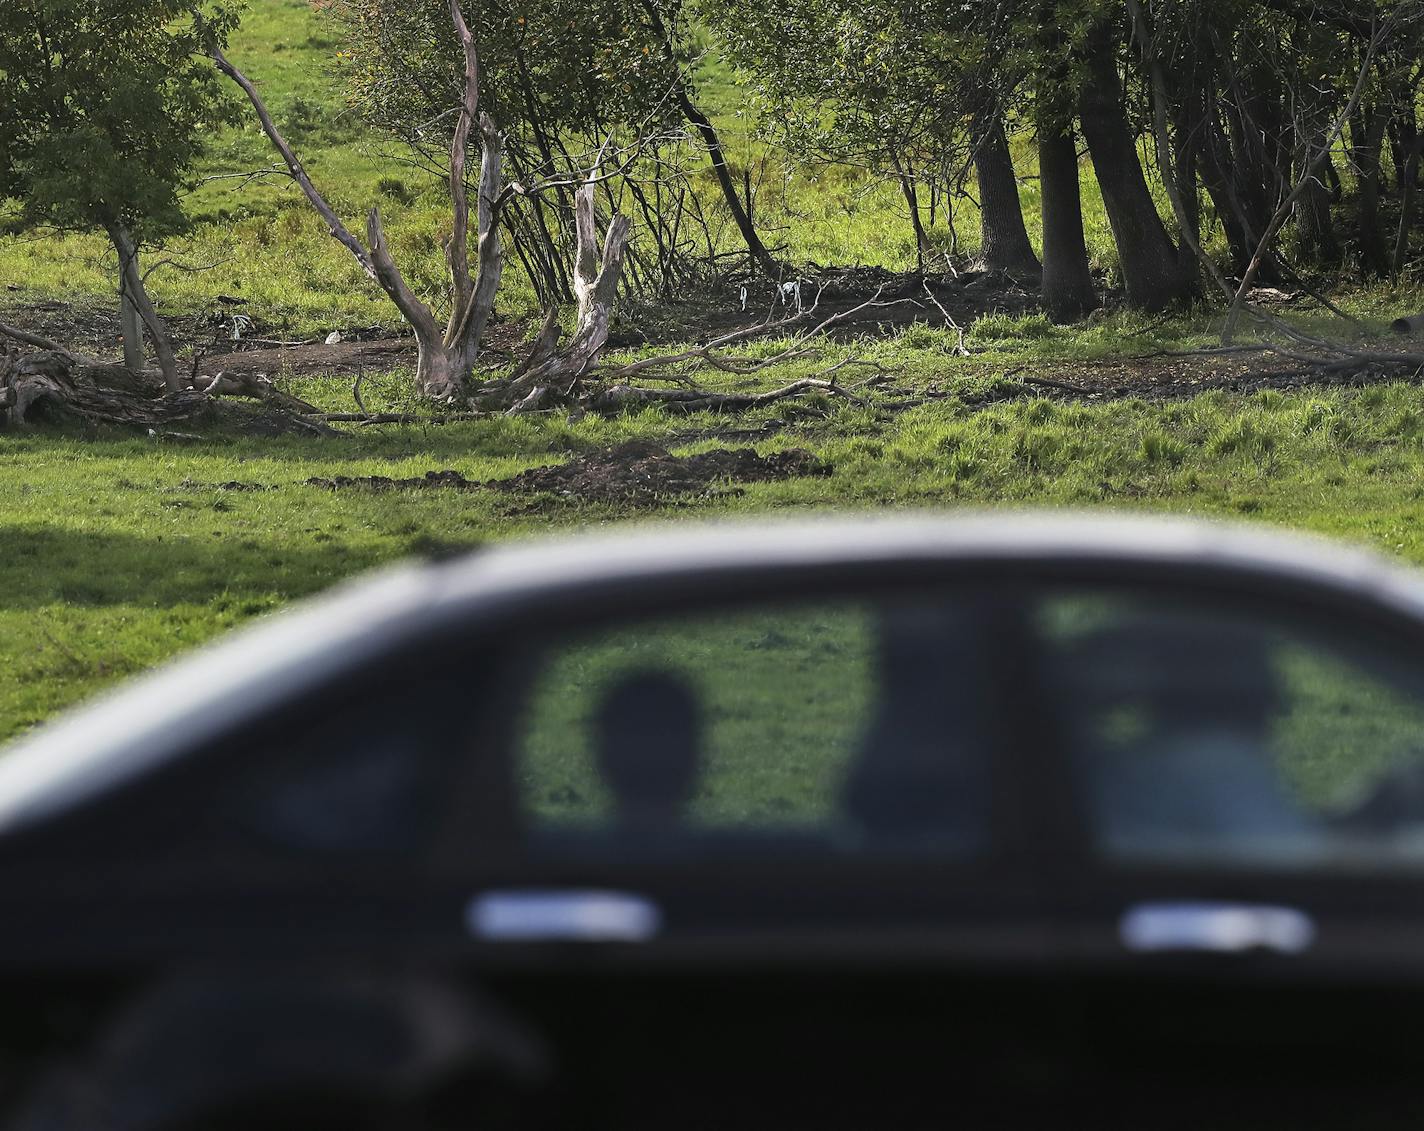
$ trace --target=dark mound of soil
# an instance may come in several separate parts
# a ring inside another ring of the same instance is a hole
[[[423,477],[402,479],[379,476],[352,477],[338,476],[329,478],[315,477],[305,480],[306,485],[320,487],[330,490],[349,489],[362,489],[377,492],[395,490],[435,488],[445,488],[459,490],[475,490],[484,485],[479,482],[467,480],[461,473],[453,470],[427,472]]]
[[[214,490],[238,492],[261,492],[277,490],[277,486],[235,480],[222,482],[205,482],[186,477],[172,490],[193,491],[205,491]]]
[[[649,442],[635,441],[580,457],[564,464],[531,469],[508,479],[491,482],[489,487],[515,493],[549,493],[585,501],[651,503],[668,496],[702,493],[718,481],[763,482],[800,476],[829,475],[830,468],[804,449],[791,449],[762,456],[750,448],[718,449],[685,457],[672,456],[666,449]]]
[[[420,478],[394,479],[382,476],[318,478],[308,479],[306,484],[331,490],[356,489],[383,491],[402,489],[435,489],[474,490],[482,487],[515,494],[553,494],[572,500],[650,505],[665,497],[704,493],[719,481],[762,482],[801,476],[827,476],[831,469],[805,449],[791,449],[763,456],[751,449],[719,449],[684,457],[675,456],[657,444],[635,441],[581,456],[563,464],[531,469],[509,478],[480,484],[453,470],[433,471]]]

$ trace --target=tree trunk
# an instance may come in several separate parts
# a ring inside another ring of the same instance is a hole
[[[899,160],[892,153],[892,160],[895,166],[899,184],[906,202],[917,249],[917,271],[923,274],[932,251],[928,235],[922,222],[917,189],[913,174],[901,168]]]
[[[1207,159],[1202,162],[1202,181],[1226,238],[1231,260],[1231,269],[1236,278],[1245,272],[1254,251],[1254,242],[1249,237],[1242,211],[1230,188],[1227,178],[1218,175],[1217,167]]]
[[[417,387],[423,395],[439,400],[457,399],[465,394],[468,377],[477,359],[483,332],[492,312],[503,269],[499,208],[504,195],[503,140],[492,118],[479,110],[480,71],[475,36],[467,25],[458,0],[449,0],[450,17],[465,60],[464,97],[451,142],[448,184],[454,224],[444,247],[451,285],[449,318],[443,331],[431,307],[414,293],[390,252],[378,208],[368,212],[365,246],[346,226],[314,184],[278,127],[255,85],[214,46],[212,56],[218,68],[243,90],[259,119],[261,127],[287,166],[288,172],[326,224],[331,236],[348,249],[368,276],[378,283],[412,328],[418,346]],[[481,138],[481,171],[475,213],[475,271],[470,270],[470,206],[465,174],[468,144],[477,127]]]
[[[1100,305],[1089,270],[1082,218],[1078,159],[1075,141],[1069,129],[1040,114],[1038,129],[1043,246],[1041,301],[1045,311],[1054,322],[1068,322],[1080,318]]]
[[[1358,195],[1357,208],[1360,248],[1360,265],[1363,273],[1378,277],[1387,274],[1389,261],[1379,214],[1381,171],[1381,150],[1387,124],[1387,114],[1378,107],[1371,107],[1362,114],[1361,133],[1351,135],[1354,141],[1353,156],[1358,175]]]
[[[1231,255],[1232,273],[1237,279],[1245,274],[1254,256],[1260,237],[1270,219],[1270,209],[1259,186],[1251,186],[1243,172],[1248,159],[1233,143],[1232,138],[1237,132],[1230,121],[1231,133],[1222,124],[1222,102],[1215,92],[1207,92],[1201,132],[1200,159],[1201,177],[1227,238]],[[1257,277],[1267,285],[1278,285],[1282,278],[1279,260],[1273,253],[1269,253],[1258,268]],[[1234,121],[1232,111],[1228,109],[1224,112]]]
[[[708,152],[714,173],[729,211],[747,247],[753,265],[772,278],[780,277],[780,266],[763,244],[739,195],[724,154],[719,135],[711,122],[693,101],[686,82],[679,75],[673,94],[683,114],[696,130]],[[644,0],[643,7],[655,32],[665,45],[670,56],[676,57],[676,44],[655,3]]]
[[[1323,163],[1323,176],[1326,183],[1329,187],[1331,205],[1338,205],[1343,201],[1344,190],[1342,180],[1331,156],[1327,154]]]
[[[691,100],[683,89],[678,92],[679,104],[684,114],[697,130],[707,150],[717,180],[731,215],[746,245],[753,264],[769,277],[776,278],[780,273],[780,267],[761,241],[739,196],[724,155],[719,136],[714,126]]]
[[[985,267],[1010,273],[1036,276],[1043,270],[1025,228],[1018,187],[1002,117],[996,112],[979,123],[981,138],[975,162],[980,197],[981,255]]]
[[[1416,195],[1421,152],[1421,139],[1412,108],[1401,117],[1399,131],[1403,163],[1398,174],[1400,189],[1400,215],[1392,261],[1392,274],[1397,278],[1402,272],[1407,260],[1410,234],[1413,227]]]
[[[1158,214],[1145,179],[1135,140],[1123,104],[1112,39],[1100,32],[1086,64],[1086,74],[1080,94],[1080,115],[1117,250],[1129,305],[1143,310],[1160,311],[1190,296],[1194,290],[1194,278],[1181,270],[1177,251]]]
[[[106,226],[112,244],[118,254],[124,295],[133,303],[152,340],[166,389],[170,393],[177,393],[184,388],[166,325],[153,306],[138,268],[137,247],[130,233],[120,223],[112,222]],[[125,350],[127,360],[129,350],[126,343]]]
[[[142,333],[142,320],[138,307],[129,296],[124,272],[120,268],[119,277],[119,314],[125,366],[130,372],[137,375],[144,371],[146,360]]]
[[[1291,179],[1297,183],[1308,178],[1292,210],[1293,229],[1291,246],[1295,259],[1319,268],[1334,269],[1340,266],[1343,254],[1334,229],[1331,208],[1334,200],[1325,169],[1317,168],[1311,176],[1311,167],[1327,144],[1327,127],[1325,123],[1332,111],[1326,100],[1325,92],[1308,87],[1305,102],[1297,113],[1303,124],[1296,134],[1298,153],[1292,157]]]
[[[1163,63],[1157,52],[1156,40],[1142,5],[1136,0],[1126,0],[1150,80],[1152,99],[1152,130],[1162,182],[1177,221],[1179,237],[1179,270],[1195,279],[1197,270],[1205,272],[1227,298],[1234,292],[1215,262],[1201,246],[1195,175],[1190,145],[1185,139],[1179,121],[1175,149],[1169,123],[1169,111],[1172,100]]]
[[[579,311],[574,335],[565,349],[558,350],[559,331],[555,312],[551,310],[526,360],[509,379],[475,391],[478,404],[516,414],[533,411],[568,398],[583,377],[597,364],[606,346],[632,228],[627,217],[616,213],[608,224],[601,250],[598,243],[594,195],[596,182],[591,176],[575,196],[575,226],[577,241],[574,282]]]
[[[1199,120],[1197,116],[1202,100],[1197,92],[1193,91],[1190,96],[1191,112],[1184,106],[1177,108],[1172,121],[1171,155],[1177,188],[1183,210],[1182,222],[1190,234],[1190,239],[1179,239],[1179,267],[1185,272],[1194,273],[1199,267],[1200,238],[1202,229],[1200,201],[1197,189],[1199,174],[1197,126]],[[1154,65],[1160,73],[1162,65],[1160,60],[1155,60]]]
[[[1293,207],[1294,232],[1293,251],[1298,260],[1323,268],[1337,268],[1343,255],[1335,233],[1331,212],[1331,190],[1320,174],[1312,177]],[[1316,154],[1324,140],[1324,131],[1320,130],[1310,140],[1305,153]],[[1306,175],[1303,167],[1297,171],[1297,177]]]

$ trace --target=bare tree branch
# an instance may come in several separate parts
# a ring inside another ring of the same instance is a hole
[[[1374,59],[1383,41],[1394,28],[1398,14],[1392,13],[1384,21],[1374,27],[1350,98],[1336,117],[1313,158],[1307,161],[1300,177],[1278,206],[1261,237],[1247,269],[1243,274],[1228,311],[1222,333],[1223,344],[1231,344],[1239,315],[1271,244],[1291,213],[1292,208],[1316,176],[1358,106],[1365,91]]]
[[[463,304],[452,308],[452,333],[447,331],[446,346],[454,346],[463,340],[479,344],[489,319],[502,277],[504,259],[500,229],[500,218],[495,203],[502,190],[504,143],[493,119],[488,114],[481,114],[479,122],[482,139],[481,177],[477,203],[476,280]]]
[[[72,360],[82,360],[70,350],[44,337],[24,331],[4,323],[0,323],[0,336],[6,337],[41,350],[57,353]]]
[[[451,313],[445,336],[447,343],[454,339],[466,314],[474,288],[470,273],[468,247],[469,205],[465,178],[468,144],[478,113],[480,89],[480,66],[474,36],[465,20],[458,0],[450,0],[449,9],[457,40],[461,45],[464,63],[464,84],[463,97],[450,148],[449,190],[453,214],[452,232],[445,246],[452,285]]]
[[[290,174],[326,223],[331,235],[348,248],[370,278],[379,280],[377,270],[365,248],[347,228],[314,185],[294,151],[278,129],[263,99],[250,79],[227,59],[221,48],[214,46],[212,56],[218,69],[240,87],[252,105],[264,132],[283,159]]]

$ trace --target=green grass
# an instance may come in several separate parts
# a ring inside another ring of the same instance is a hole
[[[367,431],[321,441],[208,435],[188,444],[129,436],[0,435],[0,732],[3,740],[106,687],[255,617],[383,563],[451,546],[616,523],[803,510],[1005,506],[1106,507],[1237,517],[1345,537],[1424,564],[1424,390],[1406,385],[1245,395],[1214,392],[1183,400],[1070,403],[1036,396],[1014,376],[1021,370],[1196,348],[1217,338],[1220,312],[1203,308],[1162,319],[1108,311],[1075,328],[991,310],[967,328],[972,357],[957,357],[957,335],[922,324],[838,344],[755,377],[700,373],[715,388],[771,387],[855,356],[882,366],[890,389],[863,406],[829,398],[778,404],[730,426],[783,425],[758,448],[808,447],[834,467],[832,477],[747,485],[646,510],[491,492],[334,493],[304,484],[313,475],[414,477],[452,467],[474,480],[491,479],[634,437],[661,441],[683,454],[720,445],[727,419],[644,412],[612,419],[510,418]],[[591,642],[547,673],[541,723],[526,737],[534,808],[557,817],[603,811],[585,734],[571,759],[560,753],[569,734],[581,734],[606,681],[635,660],[667,662],[708,688],[710,773],[696,802],[699,815],[717,821],[825,815],[869,700],[865,628],[811,612],[770,625],[754,616],[720,625],[695,647],[668,631]],[[206,310],[220,294],[241,296],[267,332],[292,337],[400,320],[284,179],[209,180],[188,201],[194,225],[166,254],[197,271],[163,268],[151,280],[162,309],[176,315]],[[229,55],[257,79],[318,183],[350,224],[378,203],[411,286],[437,306],[444,283],[440,240],[450,221],[440,184],[387,158],[384,145],[343,107],[331,24],[305,0],[253,0]],[[852,168],[795,166],[757,140],[732,74],[712,53],[701,63],[699,99],[719,124],[735,176],[752,171],[759,224],[787,261],[911,268],[916,249],[899,190]],[[1352,753],[1351,702],[1376,701],[1383,750],[1416,722],[1381,695],[1303,662],[1292,780],[1303,797],[1335,805],[1360,783],[1339,771]],[[112,254],[96,236],[0,230],[0,301],[22,305],[43,298],[112,306]],[[1411,284],[1350,291],[1337,300],[1374,332],[1397,313],[1424,307],[1424,292]],[[214,135],[203,175],[261,169],[273,156],[250,124]],[[1111,282],[1116,258],[1092,169],[1084,166],[1083,195],[1090,257]],[[413,409],[410,373],[395,371],[368,378],[363,396],[371,409]],[[737,246],[705,159],[689,153],[689,167],[723,249]],[[289,381],[294,392],[332,409],[352,408],[348,377]],[[536,313],[532,287],[512,262],[499,312],[518,319]],[[1039,206],[1029,138],[1015,138],[1027,223],[1037,231]],[[777,762],[757,760],[758,710],[780,703]],[[966,200],[953,213],[961,253],[976,250],[977,214]],[[800,679],[828,647],[837,655],[834,681]],[[1342,333],[1326,316],[1297,310],[1291,317],[1306,331]],[[743,348],[745,356],[770,356],[787,343],[763,340]],[[680,310],[640,309],[637,319],[673,321]],[[930,234],[946,250],[952,239],[943,215]],[[887,404],[935,395],[918,407],[889,410]],[[232,480],[263,489],[222,490]]]
[[[540,819],[559,822],[607,821],[612,805],[596,762],[594,713],[606,694],[621,679],[651,670],[674,675],[694,691],[703,715],[702,771],[691,808],[694,818],[712,824],[824,823],[835,809],[844,774],[869,722],[875,691],[873,623],[868,609],[842,603],[827,606],[753,611],[635,625],[572,641],[558,650],[540,672],[525,707],[518,757],[524,800]]]
[[[0,494],[0,671],[0,736],[13,735],[119,679],[253,617],[381,563],[441,547],[653,517],[680,522],[702,516],[818,509],[948,508],[985,505],[1121,507],[1251,519],[1351,538],[1408,560],[1424,563],[1424,394],[1410,385],[1283,396],[1212,393],[1174,403],[1071,404],[1025,396],[977,410],[954,398],[895,414],[830,401],[809,418],[803,409],[768,410],[738,425],[779,415],[792,420],[760,449],[806,446],[834,465],[833,476],[745,485],[742,495],[672,500],[654,513],[545,498],[540,505],[494,492],[334,493],[303,484],[311,476],[379,474],[404,478],[451,466],[472,479],[492,479],[635,436],[673,443],[683,453],[719,444],[716,439],[678,440],[728,423],[713,417],[672,418],[653,411],[613,419],[501,418],[441,427],[401,427],[327,440],[208,438],[188,445],[138,438],[77,439],[41,434],[0,439],[0,471],[10,488]],[[211,485],[237,480],[271,489],[226,492]]]

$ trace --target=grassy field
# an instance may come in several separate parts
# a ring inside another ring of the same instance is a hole
[[[745,485],[742,494],[676,499],[651,510],[477,491],[332,492],[304,484],[313,475],[414,477],[449,466],[482,481],[632,438],[656,439],[683,453],[720,445],[715,438],[687,440],[688,435],[727,426],[725,420],[646,413],[614,419],[499,419],[436,427],[410,426],[326,440],[211,437],[183,444],[144,438],[78,439],[38,434],[0,439],[0,469],[10,489],[0,493],[0,670],[0,735],[13,735],[104,686],[251,617],[374,565],[435,549],[558,529],[653,518],[676,520],[809,508],[874,508],[998,505],[1109,506],[1245,518],[1350,538],[1424,564],[1424,393],[1411,385],[1293,395],[1212,393],[1166,405],[1131,399],[1090,406],[1025,398],[976,409],[955,398],[896,413],[829,403],[823,416],[793,421],[757,448],[807,447],[833,465],[832,476]],[[222,489],[233,481],[264,490]]]
[[[1151,320],[1119,312],[1072,329],[992,311],[969,328],[970,358],[955,357],[953,335],[922,325],[836,345],[819,360],[779,366],[757,378],[769,388],[854,352],[883,366],[902,393],[859,406],[837,401],[785,404],[738,420],[644,412],[613,419],[548,416],[368,430],[321,440],[209,434],[190,441],[123,435],[0,434],[0,694],[0,739],[15,735],[106,686],[253,617],[378,564],[440,548],[561,529],[654,519],[675,521],[793,509],[1001,506],[1105,506],[1239,517],[1342,536],[1424,564],[1424,391],[1405,385],[1153,398],[1044,399],[1013,376],[1024,366],[1064,366],[1201,345],[1216,332],[1210,311]],[[238,295],[272,332],[301,335],[398,321],[285,182],[220,180],[201,186],[190,203],[195,227],[169,254],[201,272],[166,269],[153,276],[161,306],[175,315],[202,312],[219,294]],[[344,110],[329,62],[338,43],[306,0],[254,0],[230,55],[260,79],[316,177],[348,218],[379,199],[418,290],[439,287],[440,191],[384,160],[381,144]],[[416,476],[446,467],[483,481],[631,439],[657,440],[681,455],[712,447],[810,448],[833,473],[666,501],[653,508],[512,497],[492,491],[332,492],[305,484],[314,475]],[[908,268],[915,249],[898,191],[842,169],[804,170],[789,178],[752,136],[727,73],[709,62],[702,90],[739,165],[767,166],[757,212],[789,260]],[[112,264],[100,239],[5,229],[0,214],[0,309],[51,300],[110,306]],[[262,139],[251,127],[215,137],[205,172],[213,175],[269,164]],[[1376,288],[1340,300],[1370,324],[1424,304],[1417,290]],[[350,378],[289,379],[288,388],[330,409],[351,408]],[[1099,268],[1112,271],[1111,243],[1090,171],[1084,173],[1091,250]],[[368,379],[365,396],[370,407],[409,407],[409,373],[393,372]],[[534,313],[531,290],[514,274],[500,311],[512,320]],[[956,221],[970,248],[977,220],[966,206]],[[717,433],[780,424],[751,441]],[[1037,225],[1034,181],[1023,189],[1031,229]]]

